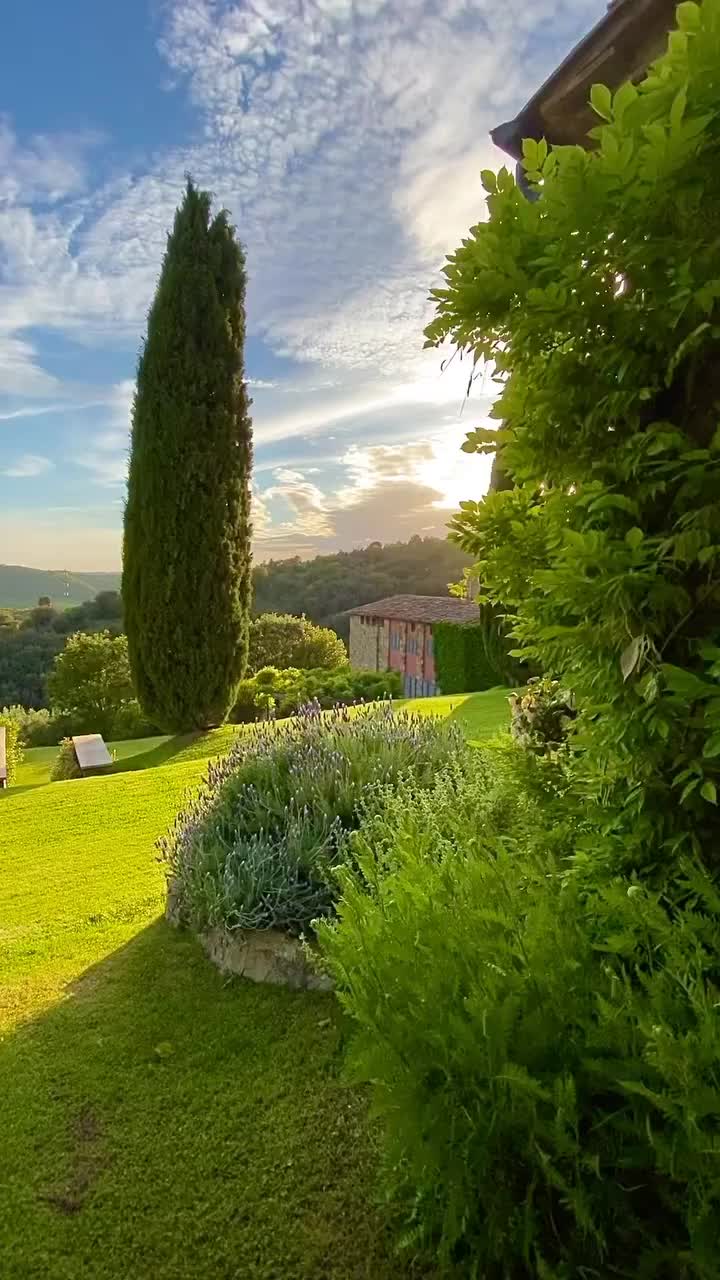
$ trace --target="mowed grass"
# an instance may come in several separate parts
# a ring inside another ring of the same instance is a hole
[[[397,1258],[386,1214],[375,1202],[377,1156],[365,1095],[350,1088],[341,1075],[346,1027],[334,997],[223,980],[192,936],[174,930],[162,920],[164,877],[153,846],[201,778],[208,753],[226,749],[234,729],[201,737],[147,741],[126,763],[138,766],[112,775],[7,791],[0,803],[0,1095],[3,1100],[3,1132],[0,1147],[0,1277],[4,1280],[388,1280],[435,1273]],[[507,721],[506,689],[483,694],[414,702],[414,712],[438,712],[458,720],[468,737],[479,741]]]
[[[5,1280],[184,1280],[221,1277],[385,1280],[408,1274],[396,1259],[384,1214],[373,1204],[376,1158],[365,1098],[341,1081],[343,1022],[333,997],[223,980],[191,936],[175,931],[159,919],[164,879],[152,847],[203,770],[200,761],[59,784],[8,795],[0,807],[0,1094],[3,1100],[3,1134],[0,1146],[0,1275]]]
[[[225,753],[235,735],[243,731],[244,726],[228,725],[210,732],[170,736],[157,736],[140,739],[111,742],[108,746],[116,761],[109,771],[113,773],[149,769],[168,763],[183,763],[208,759]],[[42,785],[49,782],[52,766],[59,748],[53,746],[27,749],[18,770],[16,786],[21,787]]]
[[[116,758],[111,772],[123,772],[153,768],[166,763],[183,763],[216,757],[226,752],[235,736],[247,730],[244,725],[227,725],[206,733],[154,737],[109,743],[109,748]],[[507,699],[509,690],[504,687],[474,694],[464,694],[400,701],[397,705],[418,714],[446,716],[458,721],[469,741],[480,741],[495,734],[507,725],[509,716]],[[53,762],[57,753],[57,747],[43,747],[26,750],[24,759],[18,770],[16,787],[38,786],[49,782]]]

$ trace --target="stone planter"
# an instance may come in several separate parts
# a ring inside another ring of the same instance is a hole
[[[224,973],[233,973],[253,981],[287,986],[293,989],[330,991],[335,984],[330,976],[314,970],[300,941],[278,930],[241,930],[233,931],[217,928],[200,935],[200,940],[212,962]]]
[[[287,986],[293,989],[301,989],[326,991],[334,988],[334,982],[329,975],[316,971],[309,962],[305,949],[298,939],[278,930],[231,930],[216,928],[197,935],[212,962],[224,973],[236,974],[253,981]],[[174,881],[168,881],[165,916],[168,922],[177,927],[183,924],[181,905]]]

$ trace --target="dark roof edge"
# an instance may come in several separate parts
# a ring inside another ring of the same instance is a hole
[[[598,36],[606,29],[610,29],[627,8],[628,0],[616,0],[592,28],[570,51],[562,61],[550,74],[514,119],[500,124],[490,131],[491,138],[495,145],[518,161],[522,160],[522,140],[527,137],[539,138],[543,131],[542,121],[538,108],[547,91],[573,62],[580,59],[584,52],[591,49]]]

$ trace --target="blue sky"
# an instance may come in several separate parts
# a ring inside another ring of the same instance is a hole
[[[488,140],[488,129],[513,113],[606,7],[601,0],[315,0],[134,0],[98,5],[96,0],[11,5],[2,20],[0,138],[0,561],[53,568],[110,569],[119,567],[130,404],[136,359],[165,241],[187,170],[229,210],[247,249],[249,270],[247,372],[252,384],[255,442],[255,551],[258,558],[310,555],[423,533],[441,533],[458,500],[484,492],[488,464],[458,452],[464,433],[488,413],[493,385],[480,381],[463,407],[468,370],[455,362],[442,374],[439,354],[421,350],[428,298],[444,256],[485,212],[478,173],[504,161]]]

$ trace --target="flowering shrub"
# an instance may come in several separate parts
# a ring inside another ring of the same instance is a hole
[[[561,687],[560,682],[548,676],[529,679],[525,692],[511,695],[509,699],[511,711],[511,733],[519,745],[536,752],[547,753],[560,747],[566,739],[569,726],[575,714],[571,695]]]
[[[459,729],[434,719],[395,713],[389,704],[352,711],[342,707],[325,715],[317,703],[310,703],[295,720],[279,725],[262,725],[239,737],[227,758],[210,763],[201,793],[178,818],[172,831],[158,843],[167,867],[173,898],[182,919],[200,931],[220,924],[229,928],[281,928],[297,934],[310,930],[314,919],[332,914],[337,891],[334,869],[346,855],[345,835],[358,824],[360,802],[371,807],[374,790],[412,772],[418,786],[427,786],[449,754],[466,750]]]

